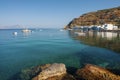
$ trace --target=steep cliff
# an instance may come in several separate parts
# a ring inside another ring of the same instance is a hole
[[[67,26],[65,26],[65,29],[70,28],[72,28],[76,26],[86,26],[97,25],[101,25],[105,23],[110,23],[120,27],[120,7],[117,7],[108,9],[100,10],[99,10],[95,12],[90,12],[82,15],[78,18],[74,18],[72,21],[71,20]]]

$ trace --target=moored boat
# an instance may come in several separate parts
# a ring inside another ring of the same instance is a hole
[[[17,32],[13,32],[13,35],[17,35],[18,33]]]
[[[27,32],[32,32],[32,31],[26,28],[27,29],[23,29],[22,32],[26,33]]]

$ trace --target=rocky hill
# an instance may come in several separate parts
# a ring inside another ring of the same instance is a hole
[[[86,26],[97,25],[101,25],[105,23],[110,23],[120,27],[120,7],[117,7],[108,9],[100,10],[99,10],[95,12],[90,12],[82,15],[78,18],[74,18],[72,21],[71,20],[67,26],[65,26],[65,29],[70,28],[72,28],[76,26]]]

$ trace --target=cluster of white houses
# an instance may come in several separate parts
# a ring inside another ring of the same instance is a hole
[[[112,24],[105,24],[101,26],[102,29],[107,30],[117,30],[118,28],[119,27]]]
[[[77,26],[74,28],[79,28],[92,30],[118,30],[118,26],[116,26],[112,24],[104,24],[102,25],[98,25],[100,26],[95,25],[87,26]]]

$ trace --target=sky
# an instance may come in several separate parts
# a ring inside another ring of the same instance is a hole
[[[78,17],[83,14],[88,12],[95,11],[103,9],[111,8],[120,6],[120,0],[0,0],[0,29],[7,28],[19,28],[23,27],[36,28],[40,27],[41,28],[61,28],[68,24],[71,20]]]

